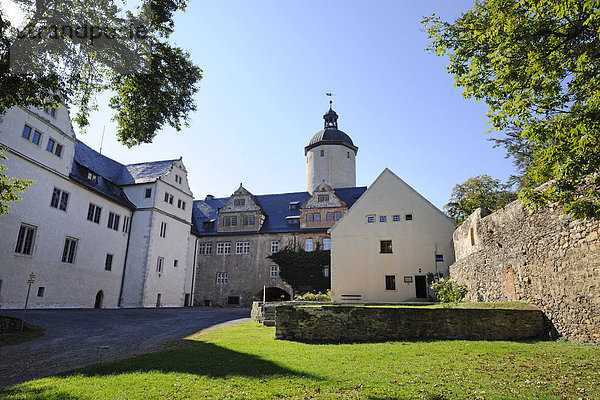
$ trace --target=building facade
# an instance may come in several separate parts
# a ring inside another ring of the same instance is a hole
[[[392,172],[386,168],[349,211],[346,216],[329,230],[332,242],[331,255],[331,277],[332,297],[334,301],[397,302],[427,299],[432,295],[427,282],[427,274],[448,273],[448,268],[454,261],[452,235],[455,226],[454,222]]]
[[[36,279],[31,288],[29,308],[62,307],[133,307],[182,306],[191,303],[191,264],[189,247],[193,196],[187,184],[187,173],[181,160],[171,160],[128,165],[121,164],[96,152],[77,139],[71,126],[67,108],[29,109],[15,106],[0,117],[0,144],[6,157],[7,175],[35,181],[24,193],[22,201],[10,203],[10,213],[0,217],[0,308],[23,308],[28,287],[28,277],[33,273]]]

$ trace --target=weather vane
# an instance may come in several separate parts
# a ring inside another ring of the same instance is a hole
[[[332,105],[332,102],[331,97],[334,96],[334,93],[330,92],[326,92],[325,95],[330,98],[329,104],[330,102],[330,109]]]

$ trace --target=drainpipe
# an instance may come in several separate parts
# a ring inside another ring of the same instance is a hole
[[[197,249],[198,237],[195,238],[194,252],[193,261],[192,278],[190,292],[190,307],[194,305],[194,290],[196,262],[197,253]]]
[[[122,276],[120,288],[118,302],[118,307],[120,308],[122,307],[123,293],[125,276],[127,259],[128,259],[128,253],[132,228],[133,217],[133,213],[132,211],[130,218],[128,230],[128,235],[125,255],[123,267],[123,271]]]

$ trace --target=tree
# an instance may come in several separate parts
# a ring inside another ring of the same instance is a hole
[[[495,211],[503,207],[517,198],[517,194],[507,189],[507,186],[502,184],[499,180],[486,175],[480,175],[469,179],[463,183],[454,186],[450,200],[444,207],[448,215],[454,219],[458,225],[461,223],[472,213],[479,207],[483,207],[491,211]]]
[[[175,11],[184,11],[188,0],[150,0],[134,11],[123,11],[111,0],[92,2],[80,0],[15,0],[26,13],[28,24],[20,29],[13,27],[0,10],[0,94],[0,114],[15,105],[42,107],[64,104],[74,105],[78,110],[74,120],[82,129],[89,124],[89,113],[96,109],[95,97],[97,93],[106,91],[112,94],[109,104],[116,112],[114,119],[117,123],[119,140],[129,147],[143,143],[149,143],[163,126],[168,125],[178,130],[187,123],[189,116],[196,108],[193,97],[198,90],[197,84],[201,78],[201,70],[191,62],[189,54],[177,47],[171,45],[168,40],[174,29],[173,15]]]
[[[514,132],[505,142],[509,155],[519,157],[524,144],[526,154],[530,151],[532,156],[517,162],[523,173],[520,194],[526,203],[538,206],[557,201],[564,206],[565,211],[577,217],[600,215],[600,193],[597,189],[600,184],[600,66],[600,10],[598,0],[514,0],[480,0],[453,23],[445,22],[434,15],[423,20],[432,42],[428,49],[438,54],[449,56],[448,72],[455,76],[456,85],[464,88],[463,96],[485,101],[489,108],[488,115],[493,131],[502,132],[509,129]]]
[[[330,250],[324,250],[318,249],[309,252],[291,245],[284,248],[278,252],[267,257],[273,260],[279,267],[279,276],[286,282],[296,291],[302,293],[311,292],[315,293],[320,292],[325,293],[330,287],[330,277],[323,273],[324,268],[330,266]]]
[[[13,178],[9,177],[1,172],[7,169],[6,165],[0,164],[0,215],[7,214],[10,210],[9,202],[21,200],[19,193],[22,193],[27,187],[33,183],[33,181],[29,180]],[[0,152],[0,159],[7,159],[7,157]]]

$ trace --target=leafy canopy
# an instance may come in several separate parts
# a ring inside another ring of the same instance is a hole
[[[600,182],[598,171],[600,164],[600,9],[598,0],[514,0],[479,0],[453,23],[448,23],[435,16],[426,17],[423,22],[432,41],[428,49],[440,55],[449,55],[448,72],[455,76],[456,85],[462,87],[465,97],[485,101],[489,107],[488,115],[493,131],[502,132],[507,130],[519,133],[519,138],[506,142],[509,154],[519,154],[522,145],[526,150],[519,166],[522,176],[520,194],[527,203],[540,206],[550,201],[557,201],[564,205],[564,209],[578,217],[600,215],[600,193],[595,189]],[[544,182],[550,182],[537,189]]]
[[[455,220],[457,224],[461,223],[472,213],[478,208],[482,207],[494,212],[517,198],[517,194],[511,191],[497,179],[495,179],[487,175],[480,175],[475,177],[470,178],[462,184],[458,184],[454,186],[450,200],[444,207],[448,215]]]
[[[96,95],[101,92],[111,93],[109,105],[116,113],[114,117],[118,127],[117,136],[122,143],[130,147],[138,144],[151,142],[158,131],[167,125],[180,130],[196,107],[193,97],[197,90],[202,71],[192,63],[188,53],[168,42],[174,27],[173,16],[176,11],[184,11],[188,0],[150,0],[133,9],[134,0],[102,0],[91,2],[84,0],[13,0],[25,11],[27,26],[14,28],[0,9],[0,113],[16,105],[41,107],[64,104],[76,106],[77,110],[74,120],[82,129],[89,124],[89,114],[97,108]],[[131,9],[123,11],[117,6],[122,3]]]
[[[21,179],[6,176],[3,172],[7,169],[7,166],[2,163],[0,166],[0,215],[9,213],[10,209],[9,202],[21,200],[19,193],[22,193],[27,187],[33,183],[31,180]],[[7,158],[0,150],[0,160],[6,160]]]

